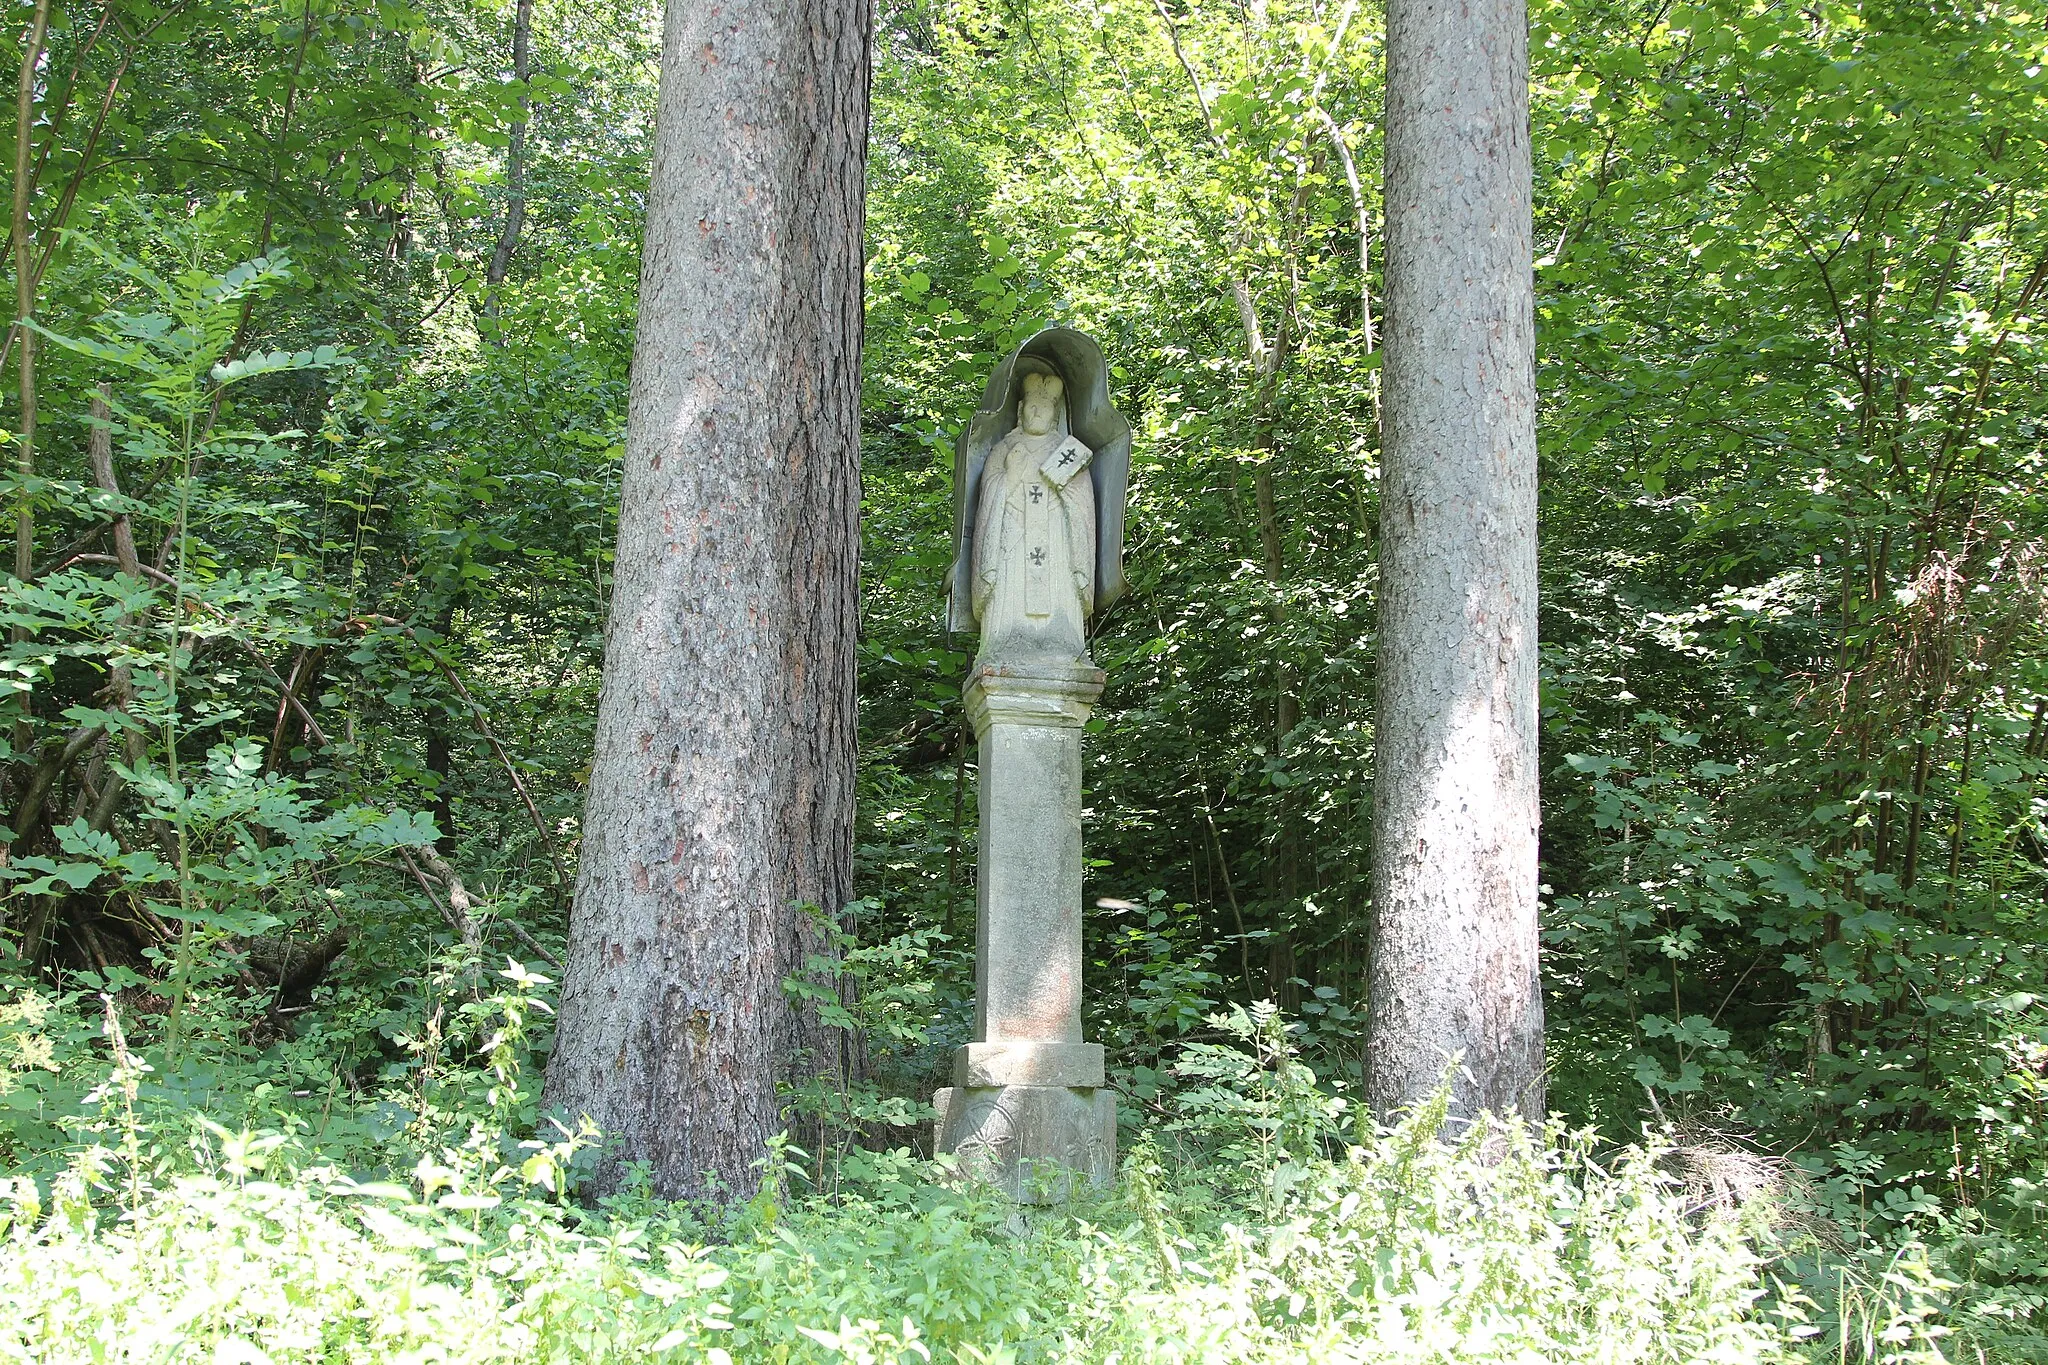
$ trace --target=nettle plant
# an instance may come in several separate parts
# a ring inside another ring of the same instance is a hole
[[[1264,1213],[1274,1212],[1324,1155],[1343,1146],[1338,1124],[1350,1105],[1338,1085],[1324,1086],[1302,1058],[1286,1021],[1272,1001],[1260,1001],[1248,1008],[1235,1006],[1211,1016],[1208,1022],[1222,1042],[1187,1042],[1171,1068],[1178,1085],[1165,1098],[1170,1117],[1159,1130],[1210,1154],[1200,1178],[1253,1195]]]

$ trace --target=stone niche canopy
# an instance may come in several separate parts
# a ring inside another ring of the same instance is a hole
[[[1130,424],[1110,403],[1108,367],[1099,345],[1089,336],[1067,327],[1049,327],[1033,335],[1011,352],[993,369],[979,404],[956,442],[954,560],[947,579],[948,629],[965,632],[974,630],[971,590],[971,530],[983,469],[996,443],[1015,427],[1024,376],[1034,372],[1052,372],[1063,381],[1068,430],[1095,452],[1086,474],[1093,484],[1098,546],[1094,580],[1094,618],[1097,622],[1127,588],[1121,558],[1132,440]]]

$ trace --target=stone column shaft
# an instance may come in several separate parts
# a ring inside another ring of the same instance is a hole
[[[1080,736],[1103,675],[1073,680],[1005,677],[991,670],[976,675],[967,687],[968,711],[978,737],[979,872],[977,893],[976,1042],[1080,1042],[1082,849]]]
[[[1078,1181],[1106,1185],[1114,1161],[1115,1105],[1104,1085],[1102,1048],[1082,1041],[1080,1001],[1082,965],[1081,731],[1104,684],[1104,674],[1084,660],[1018,663],[978,662],[963,695],[979,741],[980,850],[977,903],[976,1014],[974,1041],[956,1053],[954,1086],[934,1097],[941,1114],[937,1148],[958,1154],[964,1167],[1028,1200],[1064,1198]]]

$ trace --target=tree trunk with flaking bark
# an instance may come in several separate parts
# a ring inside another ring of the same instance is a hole
[[[1453,1114],[1543,1112],[1543,1022],[1538,972],[1536,546],[1536,469],[1526,11],[1522,0],[1390,0],[1387,29],[1385,374],[1373,941],[1367,1087],[1374,1110],[1386,1115],[1431,1093],[1453,1052],[1471,1075],[1454,1089]]]
[[[765,1141],[785,1125],[776,1089],[807,1046],[822,1070],[839,1044],[790,1008],[782,985],[822,943],[803,906],[838,912],[851,897],[863,204],[870,15],[865,0],[763,0],[719,8],[674,0],[668,6],[608,650],[555,1052],[547,1072],[546,1104],[595,1119],[608,1135],[595,1186],[614,1189],[630,1164],[646,1162],[662,1195],[753,1190]]]

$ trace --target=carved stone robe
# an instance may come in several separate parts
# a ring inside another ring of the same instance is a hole
[[[974,608],[980,630],[980,657],[1055,657],[1069,661],[1085,654],[1087,621],[1095,604],[1096,514],[1093,485],[1085,469],[1093,454],[1086,445],[1059,429],[1036,437],[1017,429],[1005,436],[990,454],[981,479],[975,531]]]

